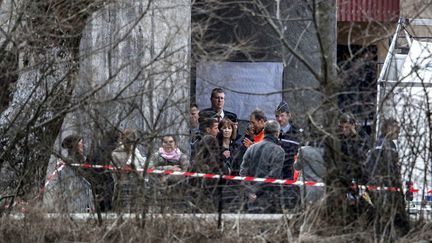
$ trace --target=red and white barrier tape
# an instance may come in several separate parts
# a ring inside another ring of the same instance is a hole
[[[147,169],[147,173],[152,174],[176,175],[180,176],[191,177],[203,178],[208,179],[220,179],[220,178],[228,180],[248,181],[253,182],[261,182],[277,184],[294,185],[299,185],[314,186],[321,187],[326,185],[320,182],[304,181],[306,182],[290,180],[282,179],[265,178],[247,177],[238,176],[222,175],[206,173],[190,172],[183,171],[165,170],[151,169]],[[113,166],[107,165],[102,165],[80,164],[71,164],[69,165],[75,167],[90,168],[103,169],[115,171],[135,171],[142,172],[143,169],[134,170],[130,168],[117,168]]]
[[[46,188],[49,183],[54,180],[58,173],[63,170],[66,165],[66,163],[62,161],[58,161],[60,162],[57,162],[56,167],[52,174],[51,174],[48,176],[43,188],[42,187],[42,191]]]
[[[147,169],[147,173],[151,174],[155,174],[174,175],[188,177],[194,177],[208,179],[220,179],[241,181],[258,182],[270,183],[274,184],[293,185],[301,185],[317,187],[322,187],[326,185],[322,182],[304,181],[299,181],[284,179],[264,178],[223,175],[214,174],[206,173],[190,172],[169,170]],[[129,167],[127,168],[117,168],[113,166],[109,165],[101,165],[83,164],[79,164],[75,163],[69,165],[74,167],[102,169],[114,171],[127,171],[125,172],[135,171],[142,172],[144,169],[137,169],[135,170]],[[363,189],[367,189],[371,191],[399,191],[400,189],[396,187],[384,187],[368,185],[358,185]],[[411,192],[419,192],[419,189],[415,189],[411,187],[409,190]],[[432,193],[432,190],[430,190],[426,193]]]

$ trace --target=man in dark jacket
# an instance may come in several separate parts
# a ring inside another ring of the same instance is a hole
[[[350,187],[352,181],[354,181],[361,184],[365,184],[364,171],[363,164],[365,163],[366,159],[367,152],[370,147],[369,137],[365,134],[366,135],[361,136],[357,130],[356,119],[350,114],[344,112],[339,119],[339,124],[340,132],[339,136],[341,147],[341,156],[344,166],[344,171],[342,180]]]
[[[294,157],[297,152],[300,143],[299,134],[297,129],[291,120],[292,116],[288,105],[285,101],[281,101],[277,107],[275,111],[275,115],[276,119],[280,125],[281,129],[279,137],[281,141],[281,145],[285,152],[286,156],[282,173],[283,178],[289,179],[293,179],[293,169]]]
[[[275,110],[275,115],[276,119],[280,125],[281,129],[279,137],[280,141],[282,147],[285,152],[285,159],[282,171],[282,179],[293,179],[294,170],[293,167],[294,161],[294,157],[298,150],[300,142],[298,129],[296,128],[291,120],[292,114],[290,111],[288,103],[282,100]],[[288,208],[294,208],[298,203],[300,199],[300,189],[298,186],[291,185],[287,186],[281,186],[281,192],[283,207]]]
[[[372,201],[375,206],[373,213],[374,222],[377,232],[381,232],[391,224],[396,229],[388,229],[386,232],[396,231],[396,235],[400,236],[406,234],[409,230],[409,221],[408,216],[405,210],[405,202],[402,189],[401,170],[397,148],[394,140],[398,139],[400,130],[400,126],[397,120],[393,118],[384,119],[381,129],[381,134],[377,142],[377,146],[371,151],[367,161],[367,166],[369,174],[369,185],[378,186],[384,186],[398,189],[398,191],[391,190],[371,192]],[[390,237],[394,235],[385,235]]]
[[[284,150],[280,147],[278,139],[280,131],[280,126],[275,120],[270,120],[265,123],[264,130],[264,140],[261,142],[253,145],[249,147],[243,157],[243,161],[240,168],[240,176],[249,176],[263,178],[281,178],[281,174],[283,166],[285,154]],[[271,213],[275,211],[275,202],[277,201],[277,197],[273,191],[274,186],[267,183],[253,183],[248,188],[248,196],[249,200],[248,207],[249,212],[256,213]]]
[[[224,110],[225,94],[223,89],[221,88],[216,88],[212,90],[210,101],[211,99],[211,104],[212,106],[203,110],[199,113],[199,117],[208,118],[205,114],[210,111],[212,111],[216,113],[213,118],[215,118],[219,121],[226,117],[230,119],[231,121],[236,122],[237,120],[237,116],[235,113]]]

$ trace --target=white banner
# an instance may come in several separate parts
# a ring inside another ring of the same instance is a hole
[[[258,108],[264,111],[268,119],[274,119],[274,111],[282,99],[282,83],[283,67],[282,63],[272,62],[260,62],[256,63],[242,62],[199,62],[196,68],[196,94],[197,104],[201,110],[211,106],[210,97],[212,88],[220,87],[225,90],[225,105],[224,109],[236,113],[239,119],[245,120],[249,120],[249,116],[252,111]]]

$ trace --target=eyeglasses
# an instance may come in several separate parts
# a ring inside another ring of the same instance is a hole
[[[173,140],[169,140],[167,141],[163,141],[164,144],[171,144],[176,142]]]

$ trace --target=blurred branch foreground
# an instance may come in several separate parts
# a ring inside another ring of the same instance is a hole
[[[395,1],[390,16],[367,16],[368,11],[356,11],[365,15],[358,19],[341,19],[336,3],[347,14],[353,1],[337,0],[257,0],[249,1],[227,0],[157,0],[78,0],[74,1],[0,0],[0,202],[1,208],[0,241],[133,241],[196,241],[221,240],[312,242],[328,238],[334,241],[384,241],[430,239],[431,225],[422,218],[409,222],[402,190],[377,195],[373,205],[350,205],[347,199],[345,174],[338,129],[340,113],[350,112],[357,116],[372,138],[378,137],[378,126],[386,116],[398,117],[401,127],[400,151],[403,170],[400,177],[424,190],[418,200],[426,199],[426,189],[431,186],[431,143],[430,76],[424,76],[416,64],[399,70],[401,62],[411,54],[396,55],[386,61],[382,73],[376,81],[377,59],[382,60],[383,52],[406,51],[408,46],[421,48],[421,42],[397,39],[390,47],[385,41],[393,35],[400,1]],[[243,112],[239,122],[241,136],[248,122],[250,111],[262,107],[268,119],[274,119],[275,108],[281,100],[288,101],[295,124],[302,128],[302,144],[321,144],[325,175],[320,182],[326,185],[324,196],[311,205],[301,200],[308,192],[293,185],[273,185],[268,187],[276,215],[241,215],[250,200],[247,195],[248,184],[220,179],[210,180],[138,173],[133,170],[113,174],[97,168],[86,169],[69,166],[76,162],[96,165],[121,167],[116,161],[147,171],[164,135],[170,134],[185,155],[190,155],[189,104],[198,101],[201,110],[210,106],[208,90],[221,85],[226,91],[227,107]],[[273,68],[269,73],[257,68],[253,72],[243,71],[237,76],[221,72],[223,80],[212,80],[211,69],[219,66],[229,67],[264,63]],[[416,96],[406,91],[407,84],[417,77],[421,76]],[[248,77],[252,73],[263,74],[264,80]],[[429,62],[421,62],[422,68],[430,70]],[[241,83],[236,78],[256,81]],[[20,231],[31,228],[34,234]],[[131,162],[124,156],[132,154]],[[427,6],[417,12],[428,10]]]

